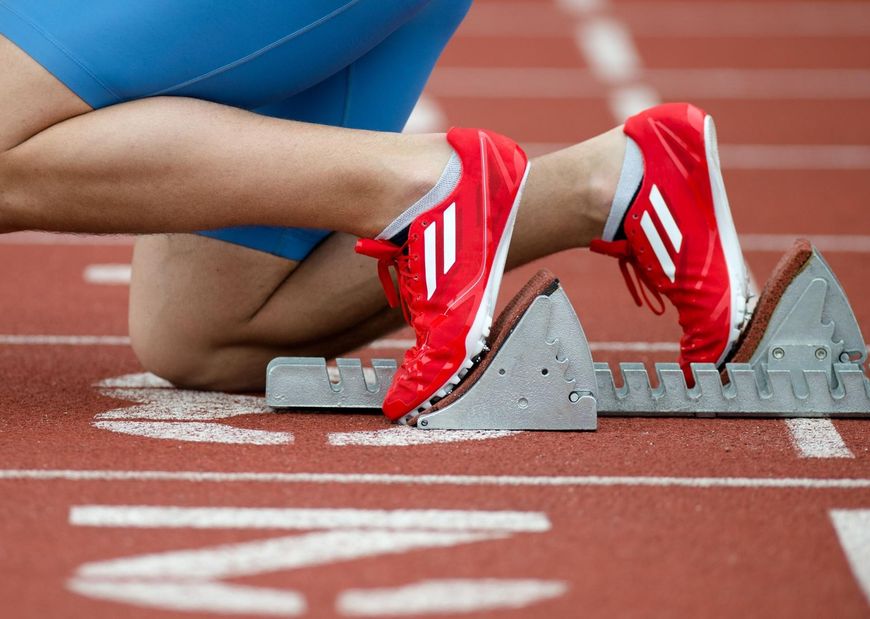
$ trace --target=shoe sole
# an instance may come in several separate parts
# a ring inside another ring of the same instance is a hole
[[[465,341],[465,359],[456,373],[437,390],[430,398],[419,405],[412,411],[398,421],[407,424],[418,415],[432,406],[432,400],[440,399],[449,394],[474,365],[474,359],[484,351],[490,332],[507,256],[519,206],[531,166],[528,161],[526,167],[495,255],[493,265],[488,278],[483,299]]]
[[[706,115],[704,122],[704,144],[716,222],[729,276],[731,296],[731,318],[727,344],[716,364],[721,365],[728,357],[737,342],[749,316],[750,287],[748,273],[739,242],[721,172],[715,123],[711,115]]]

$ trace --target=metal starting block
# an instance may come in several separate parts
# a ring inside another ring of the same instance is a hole
[[[593,363],[590,347],[572,305],[555,277],[543,270],[511,302],[493,326],[489,349],[455,390],[412,421],[421,429],[595,430],[598,416],[707,417],[870,417],[870,379],[863,373],[868,351],[842,286],[818,251],[800,240],[778,265],[733,356],[722,372],[713,364],[692,364],[693,386],[689,386],[678,364],[656,363],[653,382],[643,363],[620,363],[618,368],[619,386],[608,363]],[[324,358],[283,357],[274,359],[267,368],[266,404],[277,409],[378,409],[396,368],[396,361],[377,359],[365,370],[358,359],[339,359],[332,376]]]

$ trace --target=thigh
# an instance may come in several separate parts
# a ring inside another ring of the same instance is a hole
[[[66,119],[88,112],[91,108],[57,79],[5,37],[0,36],[0,119],[0,152],[10,149],[50,126]]]
[[[283,100],[324,80],[374,48],[427,4],[428,0],[266,0],[251,2],[200,0],[88,0],[87,4],[62,0],[4,0],[0,5],[0,32],[38,61],[93,108],[155,95],[177,95],[204,99],[248,109]]]
[[[420,11],[373,49],[324,81],[291,98],[255,109],[260,114],[300,121],[359,129],[399,132],[403,129],[421,93],[438,58],[470,7],[471,0],[430,0]],[[252,226],[207,231],[203,235],[298,261],[302,260],[328,235],[329,231]]]
[[[243,341],[269,347],[323,341],[329,338],[357,326],[358,335],[374,334],[396,323],[377,318],[371,331],[360,325],[384,310],[385,303],[375,269],[369,259],[353,254],[353,238],[337,234],[323,241],[324,232],[262,227],[242,227],[208,232],[209,239],[188,235],[145,237],[137,241],[131,302],[131,328],[148,332],[143,337],[177,338],[180,332],[205,341],[226,340],[228,345]],[[440,53],[466,13],[471,0],[433,0],[412,19],[367,54],[319,84],[291,98],[254,110],[262,114],[308,122],[385,131],[401,131]]]

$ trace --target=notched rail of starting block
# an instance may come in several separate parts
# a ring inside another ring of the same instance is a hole
[[[571,304],[552,275],[550,290],[538,293],[507,332],[508,336],[485,360],[483,371],[474,370],[455,393],[418,417],[418,427],[468,429],[594,429],[596,416],[703,417],[870,417],[870,379],[863,373],[868,351],[843,288],[821,255],[805,242],[784,258],[800,257],[784,281],[782,293],[770,296],[774,307],[759,328],[753,352],[744,355],[745,362],[727,364],[724,375],[712,364],[692,365],[694,385],[690,388],[677,364],[656,364],[653,381],[642,363],[622,363],[617,366],[620,387],[608,363],[592,363],[588,343]],[[267,378],[267,404],[276,408],[379,408],[396,366],[393,360],[374,360],[368,381],[358,359],[338,359],[339,381],[330,380],[324,358],[277,358],[269,366]]]
[[[284,357],[274,359],[267,367],[266,404],[274,408],[321,408],[380,409],[385,393],[398,367],[394,359],[374,359],[370,368],[363,368],[360,359],[336,358],[335,372],[331,375],[325,359],[316,357]]]
[[[828,370],[803,370],[797,380],[791,369],[755,370],[751,364],[726,364],[727,383],[723,384],[719,370],[712,364],[692,364],[695,386],[688,388],[682,371],[677,364],[655,364],[656,386],[651,386],[650,376],[643,364],[623,363],[619,364],[622,386],[616,387],[612,371],[608,363],[595,363],[599,414],[606,416],[765,417],[865,417],[870,415],[870,382],[857,364],[833,364],[834,382],[832,386]]]

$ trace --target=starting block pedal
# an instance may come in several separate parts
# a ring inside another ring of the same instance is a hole
[[[689,386],[678,364],[656,363],[653,381],[642,363],[622,363],[618,365],[619,386],[608,363],[594,363],[588,342],[573,307],[555,277],[546,271],[539,272],[515,297],[493,325],[490,347],[456,389],[410,423],[422,429],[595,430],[598,416],[767,417],[870,417],[870,380],[863,374],[868,350],[843,289],[822,255],[806,241],[800,241],[778,264],[730,361],[722,370],[711,364],[692,364],[693,386]],[[275,358],[267,368],[266,404],[278,409],[378,409],[397,366],[394,360],[377,359],[365,370],[358,359],[339,359],[331,377],[325,358]]]

